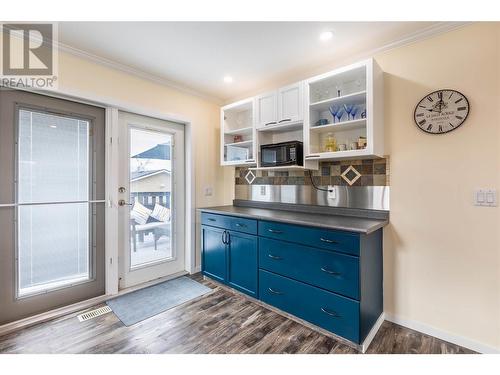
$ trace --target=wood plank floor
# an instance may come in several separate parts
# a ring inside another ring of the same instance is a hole
[[[204,279],[199,274],[192,277],[215,290],[211,293],[126,328],[112,312],[92,320],[80,323],[74,314],[28,328],[0,337],[0,353],[324,353],[356,354],[357,351],[342,343],[274,312],[238,294],[232,293]],[[386,321],[382,325],[367,353],[447,353],[474,353],[469,350],[394,324]]]

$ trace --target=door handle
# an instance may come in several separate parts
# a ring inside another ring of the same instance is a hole
[[[290,121],[291,121],[291,118],[285,118],[287,119],[283,119],[277,122],[280,123]]]
[[[281,295],[284,293],[275,290],[271,288],[268,288],[268,291],[276,295]]]
[[[333,240],[322,238],[320,238],[321,241],[327,243],[333,244],[337,244],[338,242]]]
[[[272,255],[273,254],[268,254],[268,257],[275,260],[281,260],[282,258],[283,257]]]
[[[274,124],[278,124],[277,123],[276,121],[272,121],[272,122],[265,123],[264,127],[265,126],[272,125]]]
[[[331,316],[336,318],[340,318],[341,317],[337,312],[328,310],[328,309],[322,307],[321,310],[324,313]]]
[[[226,237],[227,235],[226,239],[227,237],[226,241],[226,244],[229,245],[231,241],[230,232],[228,231],[226,231]]]
[[[327,268],[323,267],[322,266],[321,271],[322,271],[328,274],[336,276],[340,276],[341,274],[339,272],[328,270]]]
[[[131,206],[134,204],[130,203],[127,203],[124,199],[120,199],[118,202],[118,205],[121,206]]]
[[[283,232],[281,231],[272,229],[268,229],[268,232],[276,234],[282,234]]]

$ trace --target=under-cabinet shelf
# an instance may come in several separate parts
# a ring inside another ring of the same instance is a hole
[[[303,121],[297,121],[295,122],[279,123],[271,125],[268,125],[257,129],[258,132],[277,132],[275,133],[282,132],[293,131],[302,129],[303,125]]]
[[[248,169],[251,170],[255,170],[255,171],[259,170],[263,171],[268,170],[268,171],[277,170],[285,170],[283,171],[290,170],[307,170],[318,169],[316,168],[308,168],[303,166],[291,165],[289,166],[283,166],[263,167],[252,167]]]

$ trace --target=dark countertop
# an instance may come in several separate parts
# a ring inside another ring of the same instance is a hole
[[[223,214],[241,217],[264,220],[268,220],[286,223],[317,227],[321,228],[332,229],[368,234],[373,232],[387,225],[389,220],[336,215],[330,215],[314,213],[307,213],[273,209],[233,206],[235,205],[229,205],[223,206],[203,208],[198,209],[202,212],[206,212],[218,214]]]

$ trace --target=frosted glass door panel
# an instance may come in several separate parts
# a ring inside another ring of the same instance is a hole
[[[24,109],[18,111],[18,180],[17,189],[18,199],[17,220],[18,268],[18,295],[21,296],[57,288],[66,285],[91,279],[91,255],[90,206],[91,166],[89,161],[90,151],[89,145],[90,125],[89,121]]]
[[[19,110],[19,157],[18,176],[19,182],[18,195],[18,203],[24,203],[54,201],[75,201],[88,200],[89,196],[89,122],[72,118],[25,110]]]

